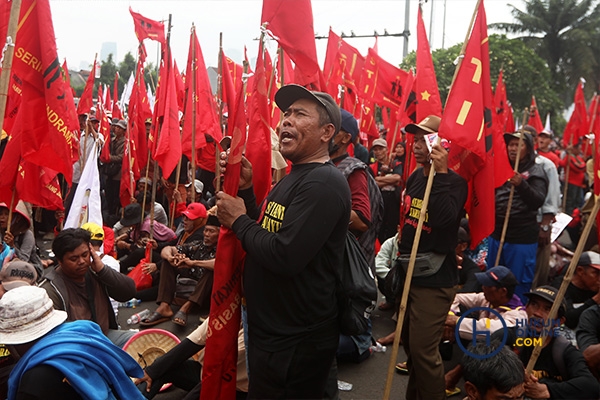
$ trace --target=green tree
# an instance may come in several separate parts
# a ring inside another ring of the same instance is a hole
[[[584,77],[588,83],[586,91],[589,98],[600,82],[599,60],[600,40],[600,4],[595,0],[524,0],[525,12],[510,4],[515,22],[490,24],[490,28],[510,33],[521,34],[520,39],[546,61],[551,72],[552,82],[560,96],[565,106],[572,103],[573,95],[577,83],[580,77]]]
[[[521,114],[525,107],[529,107],[531,103],[531,95],[536,96],[539,112],[544,120],[546,113],[551,113],[551,124],[555,132],[561,132],[565,122],[562,116],[563,104],[551,84],[550,72],[545,62],[521,41],[516,39],[509,39],[504,35],[490,35],[489,40],[490,62],[490,69],[492,85],[495,86],[500,68],[504,69],[504,81],[506,85],[508,99],[512,104],[516,116],[522,121]],[[442,102],[445,103],[456,67],[454,63],[460,52],[462,44],[458,44],[447,49],[438,49],[431,52]],[[416,65],[416,54],[412,51],[403,61],[400,67],[407,69]]]
[[[134,72],[136,68],[136,60],[129,51],[125,56],[123,60],[118,66],[120,79],[119,80],[119,93],[121,93],[132,72]]]

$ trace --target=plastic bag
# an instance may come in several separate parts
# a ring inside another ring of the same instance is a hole
[[[138,291],[150,288],[152,285],[152,275],[148,274],[143,271],[143,265],[149,262],[151,257],[150,256],[152,249],[152,244],[147,242],[145,252],[145,257],[141,259],[139,263],[126,275],[134,280],[136,288]]]

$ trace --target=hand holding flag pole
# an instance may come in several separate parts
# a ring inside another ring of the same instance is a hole
[[[502,231],[499,243],[498,250],[495,261],[494,266],[498,266],[499,264],[507,230],[508,223],[510,218],[510,213],[512,205],[514,195],[515,187],[514,183],[511,188],[508,200],[506,212]],[[523,112],[523,123],[519,131],[520,132],[518,144],[517,156],[515,162],[514,170],[514,174],[518,174],[518,170],[519,166],[521,150],[523,145],[523,137],[525,132],[524,127],[527,123],[529,115],[528,109],[526,107]]]
[[[389,400],[390,396],[395,367],[397,360],[398,350],[403,323],[404,321],[410,288],[423,225],[427,210],[435,173],[435,164],[432,163],[431,169],[428,178],[418,222],[406,274],[399,311],[390,360],[388,367],[386,384],[383,399]],[[451,87],[452,88],[462,61],[462,55],[464,55],[469,38],[482,0],[478,0],[474,10],[460,54],[459,59],[452,82]],[[440,144],[439,134],[436,140],[436,145]]]

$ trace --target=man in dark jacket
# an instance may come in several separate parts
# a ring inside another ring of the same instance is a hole
[[[518,171],[503,185],[495,190],[496,208],[495,229],[489,239],[489,247],[487,263],[490,268],[494,267],[498,251],[511,189],[514,186],[514,191],[507,230],[499,264],[507,266],[514,274],[519,282],[515,292],[525,302],[523,294],[529,290],[534,277],[539,231],[539,226],[536,219],[538,209],[544,202],[547,192],[548,180],[541,166],[536,164],[532,138],[529,133],[519,132],[504,135],[509,161],[513,167],[519,158]],[[522,143],[518,143],[522,134]]]

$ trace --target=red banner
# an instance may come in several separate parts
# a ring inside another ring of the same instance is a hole
[[[155,21],[145,17],[138,13],[133,12],[130,6],[129,10],[132,16],[134,21],[135,31],[136,36],[140,42],[147,38],[152,40],[159,41],[162,45],[166,44],[166,41],[164,31],[164,24],[161,22]]]
[[[389,107],[393,110],[397,110],[400,106],[405,88],[405,83],[408,73],[394,66],[381,58],[373,49],[369,49],[362,72],[359,89],[359,97],[380,105]]]
[[[417,121],[421,121],[426,117],[430,115],[442,116],[442,106],[430,48],[422,17],[421,7],[419,5],[417,25],[417,41],[418,45],[417,50],[416,65],[417,75],[416,73],[417,105],[416,110],[417,116]]]

